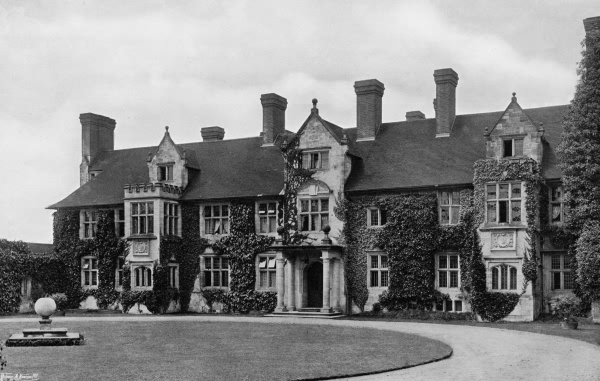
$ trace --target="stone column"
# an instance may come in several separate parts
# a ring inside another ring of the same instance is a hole
[[[287,307],[288,311],[296,311],[295,300],[295,279],[294,275],[295,271],[295,263],[296,259],[293,257],[288,258],[287,265],[286,283],[287,283],[286,287]]]
[[[341,265],[340,258],[335,258],[334,265],[334,276],[332,293],[333,295],[333,303],[332,307],[335,312],[340,312],[340,281]]]
[[[284,262],[285,261],[282,255],[282,253],[278,253],[276,259],[276,274],[277,296],[277,306],[274,312],[286,312],[287,310],[284,305]]]
[[[323,305],[320,312],[327,313],[332,312],[330,305],[330,288],[331,290],[330,281],[330,259],[328,255],[324,252],[322,257],[323,263]]]

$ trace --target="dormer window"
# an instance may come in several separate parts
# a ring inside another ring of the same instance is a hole
[[[158,170],[157,177],[158,181],[172,181],[173,179],[173,167],[172,163],[167,165],[158,165]]]
[[[303,153],[302,158],[302,169],[313,169],[317,170],[322,169],[328,169],[329,164],[328,155],[328,151],[321,151],[317,152],[307,152]]]
[[[514,138],[512,139],[507,139],[503,140],[503,144],[504,148],[503,157],[519,157],[523,156],[523,138]]]

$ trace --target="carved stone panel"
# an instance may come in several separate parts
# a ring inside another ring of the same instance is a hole
[[[134,250],[133,254],[136,255],[148,255],[149,253],[149,241],[147,240],[137,240],[139,241],[134,241],[133,250]]]
[[[515,241],[514,232],[500,232],[498,233],[492,233],[492,250],[511,250],[515,249]]]

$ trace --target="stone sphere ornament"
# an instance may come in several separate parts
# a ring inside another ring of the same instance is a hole
[[[36,301],[34,308],[36,313],[41,316],[43,320],[48,320],[50,316],[56,312],[57,307],[55,302],[52,298],[44,297],[46,298],[41,298]]]

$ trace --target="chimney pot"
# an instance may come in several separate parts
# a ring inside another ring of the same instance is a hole
[[[378,129],[382,122],[382,99],[385,89],[384,84],[376,79],[355,81],[354,87],[357,98],[357,141],[374,140]]]
[[[283,134],[285,130],[285,111],[287,107],[287,99],[274,93],[270,93],[268,94],[262,94],[260,99],[263,109],[263,145],[272,145],[278,135]]]
[[[600,16],[596,16],[598,17],[593,17],[584,19],[583,21],[584,27],[586,34],[586,36],[600,36]]]
[[[222,127],[217,126],[214,126],[210,127],[205,127],[201,128],[201,134],[203,141],[203,142],[216,141],[222,141],[224,137],[225,131]]]
[[[425,119],[425,115],[420,111],[410,111],[406,113],[406,121],[423,120]]]
[[[446,68],[444,69],[439,69],[434,71],[434,78],[436,85],[436,99],[434,100],[434,104],[436,119],[436,137],[440,137],[449,136],[456,114],[456,87],[459,79],[457,74],[452,68]]]

